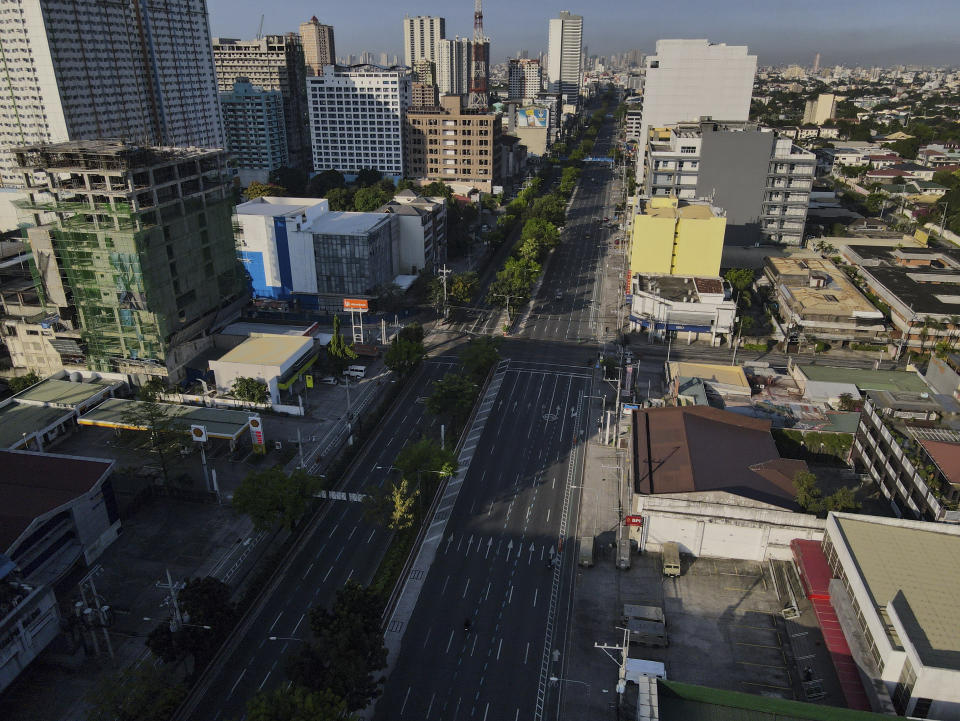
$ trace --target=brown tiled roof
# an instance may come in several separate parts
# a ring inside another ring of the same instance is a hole
[[[960,486],[960,444],[942,441],[926,440],[920,440],[921,444],[939,468],[949,483]]]
[[[0,450],[0,532],[0,552],[5,552],[36,517],[61,506],[90,490],[109,470],[114,462],[109,460],[58,455],[22,451]]]
[[[797,508],[792,480],[797,471],[806,470],[805,462],[780,458],[771,434],[769,421],[752,418],[706,406],[654,408],[635,411],[634,435],[635,447],[635,483],[639,493],[669,494],[714,491],[724,491],[793,510]]]

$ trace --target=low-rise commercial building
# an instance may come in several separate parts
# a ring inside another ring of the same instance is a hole
[[[736,305],[731,296],[729,284],[719,278],[647,274],[634,276],[631,289],[630,329],[634,331],[646,329],[650,340],[657,338],[663,340],[670,334],[686,332],[688,343],[707,335],[714,345],[720,338],[731,333],[736,315]]]
[[[823,550],[833,576],[829,586],[831,600],[860,672],[874,684],[864,684],[869,691],[879,686],[883,701],[891,702],[898,715],[919,718],[933,718],[948,721],[960,720],[960,627],[956,622],[955,598],[960,597],[960,574],[956,574],[956,560],[960,552],[960,526],[835,513],[828,515]]]
[[[446,199],[439,197],[425,198],[410,189],[406,189],[396,194],[393,200],[381,207],[377,212],[396,214],[399,219],[398,227],[400,236],[399,249],[399,268],[403,274],[416,275],[424,269],[433,270],[446,261],[447,231],[447,212]]]
[[[241,260],[247,267],[253,282],[254,295],[263,298],[290,299],[305,307],[341,310],[343,297],[368,297],[393,281],[400,271],[401,250],[400,215],[384,212],[348,212],[330,211],[326,199],[263,197],[237,206],[234,221]]]
[[[406,169],[407,177],[434,181],[439,180],[462,192],[475,189],[492,194],[494,185],[502,185],[500,160],[501,115],[491,112],[465,108],[463,96],[445,95],[440,98],[440,108],[412,108],[407,112],[404,124]]]
[[[850,458],[868,473],[899,516],[938,521],[954,518],[960,521],[960,514],[955,513],[960,499],[960,433],[940,426],[944,408],[927,393],[878,391],[869,391],[865,400]]]
[[[848,245],[845,250],[846,257],[857,266],[867,289],[889,308],[893,329],[891,339],[903,348],[929,350],[940,344],[952,348],[956,347],[960,333],[960,250],[919,247],[902,247],[859,245]]]
[[[240,378],[251,378],[267,385],[270,402],[280,404],[280,390],[289,387],[316,359],[313,337],[255,333],[219,359],[209,361],[209,366],[214,375],[218,392],[230,393],[236,380]]]
[[[17,677],[60,633],[60,615],[54,591],[50,586],[28,583],[11,560],[0,552],[0,692],[6,689]]]
[[[706,202],[685,201],[674,198],[656,197],[647,201],[639,212],[631,217],[630,270],[632,276],[639,274],[661,274],[691,276],[716,277],[719,273],[726,223],[724,211]]]
[[[844,273],[828,260],[817,257],[768,257],[764,259],[764,273],[774,290],[782,318],[791,332],[802,332],[808,336],[843,343],[871,343],[884,342],[888,334],[883,314],[870,303]]]

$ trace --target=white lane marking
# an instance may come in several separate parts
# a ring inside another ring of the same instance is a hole
[[[448,573],[445,579],[441,592],[441,596],[442,595],[444,594],[450,577]]]
[[[533,602],[533,607],[536,607],[537,600],[538,594],[538,589],[535,589],[535,594]]]
[[[274,628],[277,624],[283,614],[282,610],[271,626],[269,630],[270,631],[272,632]]]
[[[347,540],[350,540],[356,531],[358,527],[354,526],[349,535]]]
[[[411,687],[408,686],[408,689],[406,695],[405,695],[403,703],[400,710],[400,715],[402,715],[409,696],[410,695]]]
[[[355,570],[351,569],[345,582],[348,582],[351,578]]]
[[[245,674],[246,670],[247,669],[243,669],[237,679],[230,691],[228,698],[232,695]]]
[[[424,644],[423,643],[424,648],[425,648],[429,640],[430,635],[432,631],[432,627],[429,627],[425,637]]]
[[[454,634],[454,630],[451,630],[450,636],[448,640],[448,643],[446,648],[445,653],[449,653],[452,642],[452,641]]]
[[[306,613],[302,614],[291,634],[291,636],[295,635],[300,625],[304,619],[305,615],[305,614]]]
[[[258,690],[262,690],[265,684],[269,678],[272,672],[272,668],[264,678],[260,685]]]
[[[499,642],[496,659],[499,661],[500,656],[502,648],[502,643],[503,639],[501,638]]]
[[[312,562],[302,577],[302,580],[305,580],[309,574],[312,569],[314,565]]]
[[[531,643],[527,642],[525,651],[524,662],[525,665],[528,661],[528,657],[530,644]]]
[[[333,566],[331,566],[331,567],[325,575],[323,579],[323,582],[325,582],[329,576],[333,569]]]
[[[462,597],[465,598],[468,589],[470,584],[470,579],[467,579]]]
[[[366,542],[366,543],[370,543],[370,542],[373,538],[376,532],[376,528],[371,531],[371,533]]]
[[[549,523],[550,518],[550,514],[551,510],[549,507],[547,510],[546,523]]]
[[[341,547],[335,559],[335,560],[339,560],[341,556],[344,549],[344,547]]]
[[[512,602],[513,585],[511,584],[510,586],[509,597],[507,602],[508,604]]]
[[[330,537],[332,537],[339,525],[339,523],[338,523],[334,525],[334,526],[331,530],[329,536]]]
[[[484,713],[483,720],[484,721],[486,721],[489,709],[489,702],[487,702]]]

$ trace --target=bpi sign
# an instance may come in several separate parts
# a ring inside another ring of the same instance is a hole
[[[624,525],[626,526],[643,527],[643,517],[638,515],[627,515],[624,519]]]

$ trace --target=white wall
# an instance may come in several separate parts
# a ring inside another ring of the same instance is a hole
[[[716,557],[763,561],[771,558],[789,560],[792,556],[788,543],[795,538],[822,540],[825,521],[809,515],[780,510],[765,504],[759,504],[724,493],[712,494],[718,500],[725,497],[729,503],[685,499],[682,494],[674,496],[635,496],[637,511],[644,519],[645,549],[658,550],[663,542],[672,541],[679,543],[681,552],[697,556]]]

